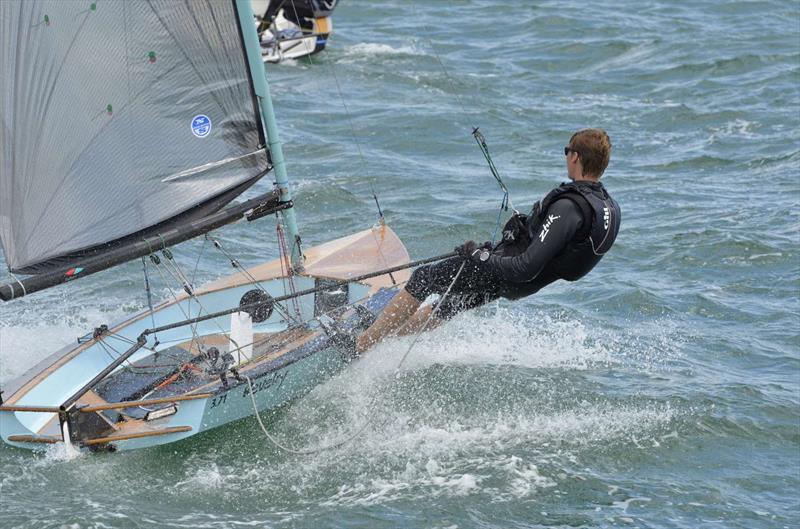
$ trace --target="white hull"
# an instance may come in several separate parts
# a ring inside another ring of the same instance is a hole
[[[271,28],[262,32],[260,36],[262,49],[262,58],[264,62],[275,63],[285,60],[292,60],[308,56],[323,50],[327,43],[327,39],[332,30],[332,22],[330,17],[320,18],[314,21],[314,27],[312,33],[304,32],[297,26],[279,15]]]

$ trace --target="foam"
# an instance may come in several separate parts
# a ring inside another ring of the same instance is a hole
[[[73,447],[69,447],[65,444],[60,442],[51,445],[47,445],[44,454],[43,464],[47,465],[60,462],[71,461],[84,457],[86,455]]]
[[[560,485],[587,453],[623,446],[630,450],[650,450],[676,434],[673,422],[678,412],[666,404],[632,399],[621,403],[586,394],[587,400],[565,399],[560,377],[540,381],[544,389],[513,396],[512,404],[488,398],[467,410],[458,407],[457,400],[437,402],[437,396],[449,397],[452,388],[442,386],[438,373],[470,374],[470,392],[482,393],[499,379],[482,377],[481,371],[496,372],[496,366],[512,366],[538,381],[540,372],[563,372],[564,377],[596,368],[633,369],[658,369],[658,363],[641,362],[642,348],[659,348],[660,337],[673,333],[662,325],[630,331],[642,333],[641,343],[616,330],[596,330],[591,322],[580,322],[563,315],[536,311],[526,313],[492,308],[465,314],[424,336],[395,377],[397,363],[412,341],[410,337],[388,340],[338,375],[319,386],[267,423],[271,433],[290,446],[312,449],[325,446],[357,433],[368,419],[370,423],[354,440],[336,449],[298,458],[280,453],[264,438],[253,422],[225,435],[244,435],[235,442],[250,457],[222,458],[216,450],[195,453],[187,459],[174,487],[176,494],[208,494],[234,501],[241,497],[262,498],[264,482],[288,484],[270,492],[276,510],[285,504],[310,503],[329,507],[377,505],[398,501],[479,496],[493,502],[511,502],[534,497]],[[54,334],[52,341],[75,336],[75,325],[67,324],[32,333],[30,327],[11,327],[13,341],[24,348],[37,349],[31,334]],[[50,466],[65,459],[57,445],[42,461]],[[105,465],[91,464],[90,475],[106,472]],[[514,354],[498,354],[497,350],[509,350]]]
[[[427,332],[420,337],[401,369],[405,371],[414,371],[438,364],[457,365],[516,366],[534,369],[543,368],[569,368],[575,370],[586,370],[601,367],[621,366],[641,372],[669,370],[673,361],[682,357],[681,346],[684,341],[675,322],[666,318],[630,324],[624,331],[577,321],[562,314],[539,311],[528,312],[497,306],[487,310],[465,313],[439,328]],[[386,340],[373,349],[355,366],[361,376],[382,376],[393,371],[413,341],[413,336]]]
[[[678,413],[668,405],[656,403],[562,403],[556,410],[540,406],[531,398],[527,412],[505,411],[493,405],[458,414],[447,408],[438,408],[414,395],[391,391],[393,377],[384,377],[366,384],[359,383],[348,373],[323,385],[299,402],[270,427],[273,434],[294,445],[314,449],[350,435],[363,426],[365,415],[376,418],[362,434],[340,448],[269,466],[277,479],[297,484],[300,498],[308,488],[317,491],[330,487],[327,476],[337,475],[340,481],[336,491],[324,500],[315,501],[324,506],[361,506],[429,498],[480,495],[496,502],[507,502],[536,495],[559,484],[566,476],[564,468],[577,465],[585,453],[626,446],[631,450],[650,450],[675,432],[670,425]],[[332,425],[319,415],[317,408],[331,403],[339,407],[344,418]],[[260,439],[265,451],[272,448],[266,440]],[[303,432],[293,437],[287,428]],[[262,470],[253,469],[254,475],[264,474]]]
[[[590,339],[586,327],[582,324],[566,320],[560,321],[545,313],[524,316],[518,312],[506,309],[499,309],[489,317],[484,314],[472,313],[465,314],[448,325],[422,337],[417,346],[419,350],[410,355],[409,368],[413,369],[433,363],[499,365],[515,365],[532,368],[568,366],[579,369],[585,369],[593,365],[614,363],[611,351],[604,345]],[[410,343],[410,339],[404,339],[394,346],[403,351]]]
[[[270,466],[278,479],[298,484],[297,494],[301,496],[306,488],[330,488],[326,475],[342,475],[342,481],[322,506],[371,505],[403,500],[480,495],[498,503],[532,496],[557,486],[566,476],[564,466],[575,465],[587,451],[595,452],[622,445],[632,450],[650,450],[675,434],[673,422],[679,413],[668,404],[634,400],[620,403],[586,396],[587,400],[564,399],[557,379],[544,402],[537,392],[513,397],[519,401],[511,406],[489,399],[466,411],[450,404],[434,402],[437,392],[449,393],[431,373],[430,367],[452,371],[467,366],[471,369],[504,365],[532,372],[557,369],[567,373],[612,365],[617,369],[639,368],[642,352],[620,353],[631,337],[608,331],[601,340],[596,339],[597,330],[565,317],[537,313],[529,317],[499,310],[492,314],[465,314],[421,339],[396,378],[395,369],[412,338],[387,340],[335,378],[317,387],[268,426],[272,433],[291,446],[308,449],[326,446],[357,433],[370,417],[369,426],[352,441],[339,448]],[[495,351],[505,348],[515,351],[513,355],[500,355]],[[266,451],[273,447],[254,431]],[[651,329],[657,341],[647,346],[658,349],[659,333]],[[657,369],[657,362],[646,369]]]
[[[731,138],[755,139],[760,136],[757,132],[761,127],[761,123],[754,121],[750,121],[739,118],[726,122],[723,126],[717,127],[710,127],[711,134],[708,141],[713,144],[718,138],[726,139]]]
[[[120,319],[124,313],[122,308],[110,313],[98,310],[64,311],[67,315],[49,321],[44,313],[32,321],[28,314],[16,314],[15,321],[0,324],[0,384],[20,375],[43,359],[67,345],[75,342],[78,337],[86,334],[101,322],[111,322]]]
[[[198,466],[190,466],[191,473],[186,479],[179,481],[175,484],[175,489],[182,489],[188,492],[197,489],[219,489],[230,477],[223,474],[216,462],[208,462]]]
[[[393,47],[387,44],[363,42],[348,47],[344,49],[344,54],[345,60],[340,62],[349,63],[359,60],[366,60],[377,57],[406,56],[410,55],[415,56],[421,54],[414,47],[410,46]]]
[[[411,500],[435,497],[457,497],[478,494],[489,497],[495,502],[506,502],[537,495],[544,490],[556,487],[565,476],[562,469],[565,462],[575,462],[574,454],[587,447],[597,448],[611,442],[624,443],[632,437],[649,435],[661,425],[670,421],[673,415],[669,409],[616,409],[600,407],[587,408],[582,412],[570,411],[521,417],[503,416],[466,422],[453,421],[443,427],[415,426],[410,421],[404,426],[369,432],[350,447],[352,454],[338,454],[336,462],[354,476],[321,504],[326,506],[370,505],[402,500]],[[328,465],[328,456],[321,455],[305,463],[303,473],[323,473]],[[536,451],[535,460],[510,454],[516,448]],[[391,472],[391,463],[406,460],[403,471]],[[551,445],[555,440],[559,443],[556,451]]]

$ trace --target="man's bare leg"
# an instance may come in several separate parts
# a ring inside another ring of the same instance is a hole
[[[415,297],[408,293],[405,289],[401,289],[384,309],[373,324],[356,339],[356,351],[360,353],[366,350],[370,347],[402,326],[417,310],[421,304]]]
[[[432,329],[444,323],[444,320],[435,315],[428,321],[431,314],[434,309],[434,305],[427,305],[417,310],[412,316],[408,318],[406,322],[397,332],[397,336],[404,336],[414,334],[422,330],[427,321],[426,331]]]

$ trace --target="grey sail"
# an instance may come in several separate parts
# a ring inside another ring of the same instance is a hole
[[[234,198],[268,170],[269,162],[233,1],[126,0],[84,1],[0,1],[0,240],[11,272],[42,273],[64,264],[64,258],[85,254],[146,233],[150,229],[207,214]]]

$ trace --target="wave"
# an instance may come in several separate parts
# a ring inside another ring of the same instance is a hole
[[[394,47],[388,44],[380,43],[363,42],[349,46],[343,50],[342,55],[345,59],[338,61],[346,63],[361,60],[369,60],[378,57],[384,58],[387,57],[406,57],[422,55],[426,55],[426,53],[420,51],[413,46],[402,46]]]

